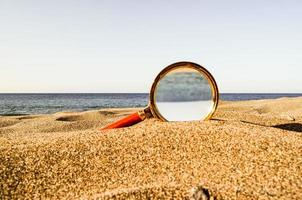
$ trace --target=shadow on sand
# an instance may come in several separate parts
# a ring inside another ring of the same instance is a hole
[[[302,124],[298,123],[289,123],[285,124],[282,124],[273,126],[271,127],[279,128],[285,130],[298,132],[302,132]]]
[[[264,125],[251,122],[246,121],[242,121],[240,122],[256,125],[266,127],[270,127],[277,128],[289,131],[300,132],[302,132],[302,124],[300,123],[289,123],[276,125],[272,126],[268,126]]]

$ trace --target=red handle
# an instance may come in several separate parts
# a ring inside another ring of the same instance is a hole
[[[133,125],[144,120],[145,119],[141,116],[140,116],[139,112],[136,112],[117,121],[102,128],[100,129],[103,130],[116,128],[127,127]]]

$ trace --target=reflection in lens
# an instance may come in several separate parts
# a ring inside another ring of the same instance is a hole
[[[158,84],[155,92],[156,102],[156,106],[161,115],[168,121],[181,121],[200,120],[205,119],[212,109],[214,104],[213,99],[212,89],[210,84],[207,78],[203,74],[198,71],[194,69],[188,68],[182,68],[180,69],[174,70],[168,73],[160,80]]]

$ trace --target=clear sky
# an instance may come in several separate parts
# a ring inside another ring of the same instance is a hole
[[[217,1],[213,0],[203,1],[178,1],[110,0],[106,1],[98,0],[18,0],[0,0],[0,92],[148,92],[155,77],[162,68],[174,62],[186,60],[196,62],[207,68],[214,76],[221,92],[302,92],[302,0],[259,0]]]

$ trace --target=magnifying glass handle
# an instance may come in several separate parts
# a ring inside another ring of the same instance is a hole
[[[117,121],[102,128],[100,129],[103,130],[118,128],[127,127],[135,124],[144,120],[145,118],[145,114],[143,110],[138,112],[137,112],[127,116]]]

